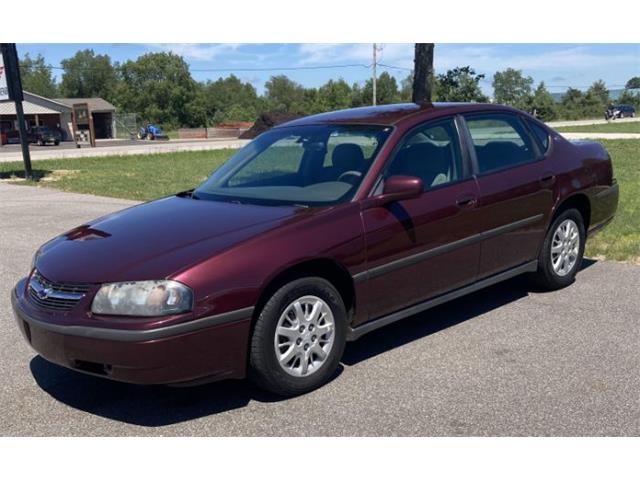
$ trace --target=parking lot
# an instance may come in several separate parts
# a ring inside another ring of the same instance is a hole
[[[231,381],[199,387],[181,389],[125,385],[72,372],[41,359],[23,340],[13,322],[9,297],[13,284],[27,273],[31,256],[39,245],[56,234],[95,217],[134,204],[129,201],[0,183],[0,256],[0,374],[3,380],[0,390],[0,435],[428,435],[585,435],[640,436],[640,267],[628,264],[586,260],[575,284],[564,290],[551,293],[531,291],[522,278],[487,289],[380,330],[348,345],[340,372],[327,386],[298,398],[282,400],[261,392],[246,381]]]

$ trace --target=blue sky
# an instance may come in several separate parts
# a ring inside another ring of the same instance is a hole
[[[61,59],[70,57],[77,49],[91,48],[97,53],[110,55],[113,60],[120,62],[135,58],[147,52],[172,51],[182,55],[190,66],[194,78],[198,80],[214,79],[233,73],[245,81],[251,82],[261,93],[265,82],[272,75],[283,73],[303,85],[317,87],[331,78],[341,77],[350,83],[363,81],[370,76],[370,69],[360,66],[311,70],[281,71],[241,71],[245,69],[274,69],[280,67],[309,67],[335,65],[367,65],[371,64],[372,44],[267,44],[18,44],[18,53],[42,54],[48,63],[59,66]],[[569,86],[584,89],[600,78],[612,89],[621,88],[630,77],[640,75],[640,44],[504,44],[436,44],[435,57],[435,70],[439,73],[456,66],[470,65],[479,73],[485,74],[486,78],[481,84],[485,93],[491,94],[491,78],[494,72],[510,67],[516,68],[533,77],[536,84],[543,80],[552,92],[562,92]],[[400,80],[405,77],[412,66],[414,44],[380,44],[379,62],[396,68],[379,67],[380,71],[387,71]],[[204,72],[198,69],[229,69],[228,71]]]

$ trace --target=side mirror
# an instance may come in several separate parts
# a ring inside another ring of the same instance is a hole
[[[384,183],[384,188],[382,194],[371,198],[368,207],[378,207],[396,201],[414,198],[418,197],[423,191],[423,182],[419,177],[397,175],[387,178]]]

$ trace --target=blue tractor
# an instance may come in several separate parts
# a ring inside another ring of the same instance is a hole
[[[138,132],[137,138],[143,140],[143,139],[154,140],[168,140],[168,136],[158,125],[149,124],[145,127],[141,127]]]

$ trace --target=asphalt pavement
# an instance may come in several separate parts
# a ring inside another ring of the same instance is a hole
[[[196,435],[203,436],[256,435],[360,435],[473,436],[477,435],[640,436],[640,267],[628,264],[586,260],[574,285],[554,293],[532,291],[522,277],[487,289],[379,330],[347,346],[340,371],[327,386],[303,396],[285,401],[262,392],[245,381],[230,381],[194,388],[145,387],[121,384],[73,372],[43,360],[22,339],[12,317],[9,296],[13,284],[28,271],[31,256],[39,245],[56,234],[95,217],[134,204],[127,201],[0,183],[0,393],[0,435]]]
[[[53,159],[95,157],[122,155],[131,155],[210,150],[229,148],[240,148],[248,143],[248,141],[234,138],[219,138],[217,139],[180,139],[164,141],[136,140],[98,140],[95,148],[84,145],[77,149],[75,142],[63,142],[58,145],[52,145],[38,146],[33,144],[29,145],[31,161]],[[22,161],[21,145],[17,144],[0,146],[0,162]]]

